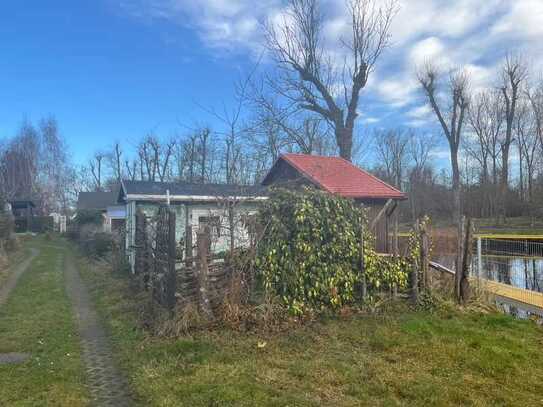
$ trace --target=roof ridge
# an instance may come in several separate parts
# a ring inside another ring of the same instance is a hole
[[[382,184],[390,188],[403,195],[405,194],[400,190],[395,187],[384,181],[367,171],[363,169],[351,162],[347,160],[342,157],[336,157],[350,164],[357,169],[367,175],[371,177]]]
[[[299,166],[296,162],[291,160],[287,158],[287,154],[282,154],[279,158],[285,159],[299,171],[303,174],[307,176],[312,181],[323,188],[329,193],[333,193],[333,191],[326,185],[319,180],[310,173],[306,171],[303,167]],[[290,155],[317,157],[319,156],[314,156],[305,154],[301,154],[287,153]]]

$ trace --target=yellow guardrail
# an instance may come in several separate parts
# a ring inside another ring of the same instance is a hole
[[[498,282],[485,279],[479,279],[473,278],[473,280],[477,280],[480,285],[490,293],[522,303],[537,307],[543,310],[543,293],[524,289]]]
[[[543,242],[543,235],[509,234],[474,234],[475,238],[498,239],[522,240],[542,240]]]
[[[503,240],[507,239],[514,240],[539,240],[543,241],[543,235],[538,235],[516,234],[499,234],[481,233],[477,233],[479,234],[474,234],[474,238],[498,239],[503,239]],[[399,232],[398,235],[400,237],[408,237],[410,233],[406,232]]]

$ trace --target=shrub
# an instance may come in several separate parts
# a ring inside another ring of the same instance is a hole
[[[0,213],[0,240],[6,240],[10,238],[14,230],[14,222],[13,218],[10,214],[4,213]]]
[[[292,313],[301,314],[309,310],[338,309],[357,300],[361,281],[360,262],[361,230],[364,230],[364,259],[368,289],[375,292],[393,284],[404,286],[407,281],[407,274],[403,263],[390,259],[382,259],[373,251],[373,238],[368,232],[365,210],[350,200],[315,190],[306,189],[302,192],[275,190],[263,207],[260,213],[264,234],[259,246],[256,264],[263,276],[266,290],[273,295],[276,294],[287,306]]]
[[[93,225],[98,226],[102,224],[103,217],[101,211],[97,210],[78,210],[77,214],[74,220],[76,224],[80,227],[87,225]]]

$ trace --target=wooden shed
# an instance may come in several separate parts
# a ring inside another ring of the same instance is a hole
[[[16,232],[25,232],[32,231],[33,227],[33,221],[36,214],[36,205],[34,200],[26,198],[17,198],[9,201],[9,202],[14,219],[15,223],[15,228]]]
[[[408,199],[404,193],[343,158],[289,153],[281,155],[261,183],[266,186],[274,185],[289,188],[298,188],[304,185],[309,185],[330,193],[354,200],[362,205],[369,208],[369,216],[370,224],[374,221],[374,229],[376,237],[376,249],[381,252],[391,252],[392,248],[391,237],[393,225],[397,220],[396,210],[398,201]]]

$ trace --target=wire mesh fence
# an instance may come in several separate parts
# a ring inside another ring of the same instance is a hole
[[[539,292],[543,292],[543,241],[523,239],[499,239],[484,237],[480,237],[475,240],[476,250],[476,254],[473,258],[472,268],[474,276],[508,285],[522,289]]]

